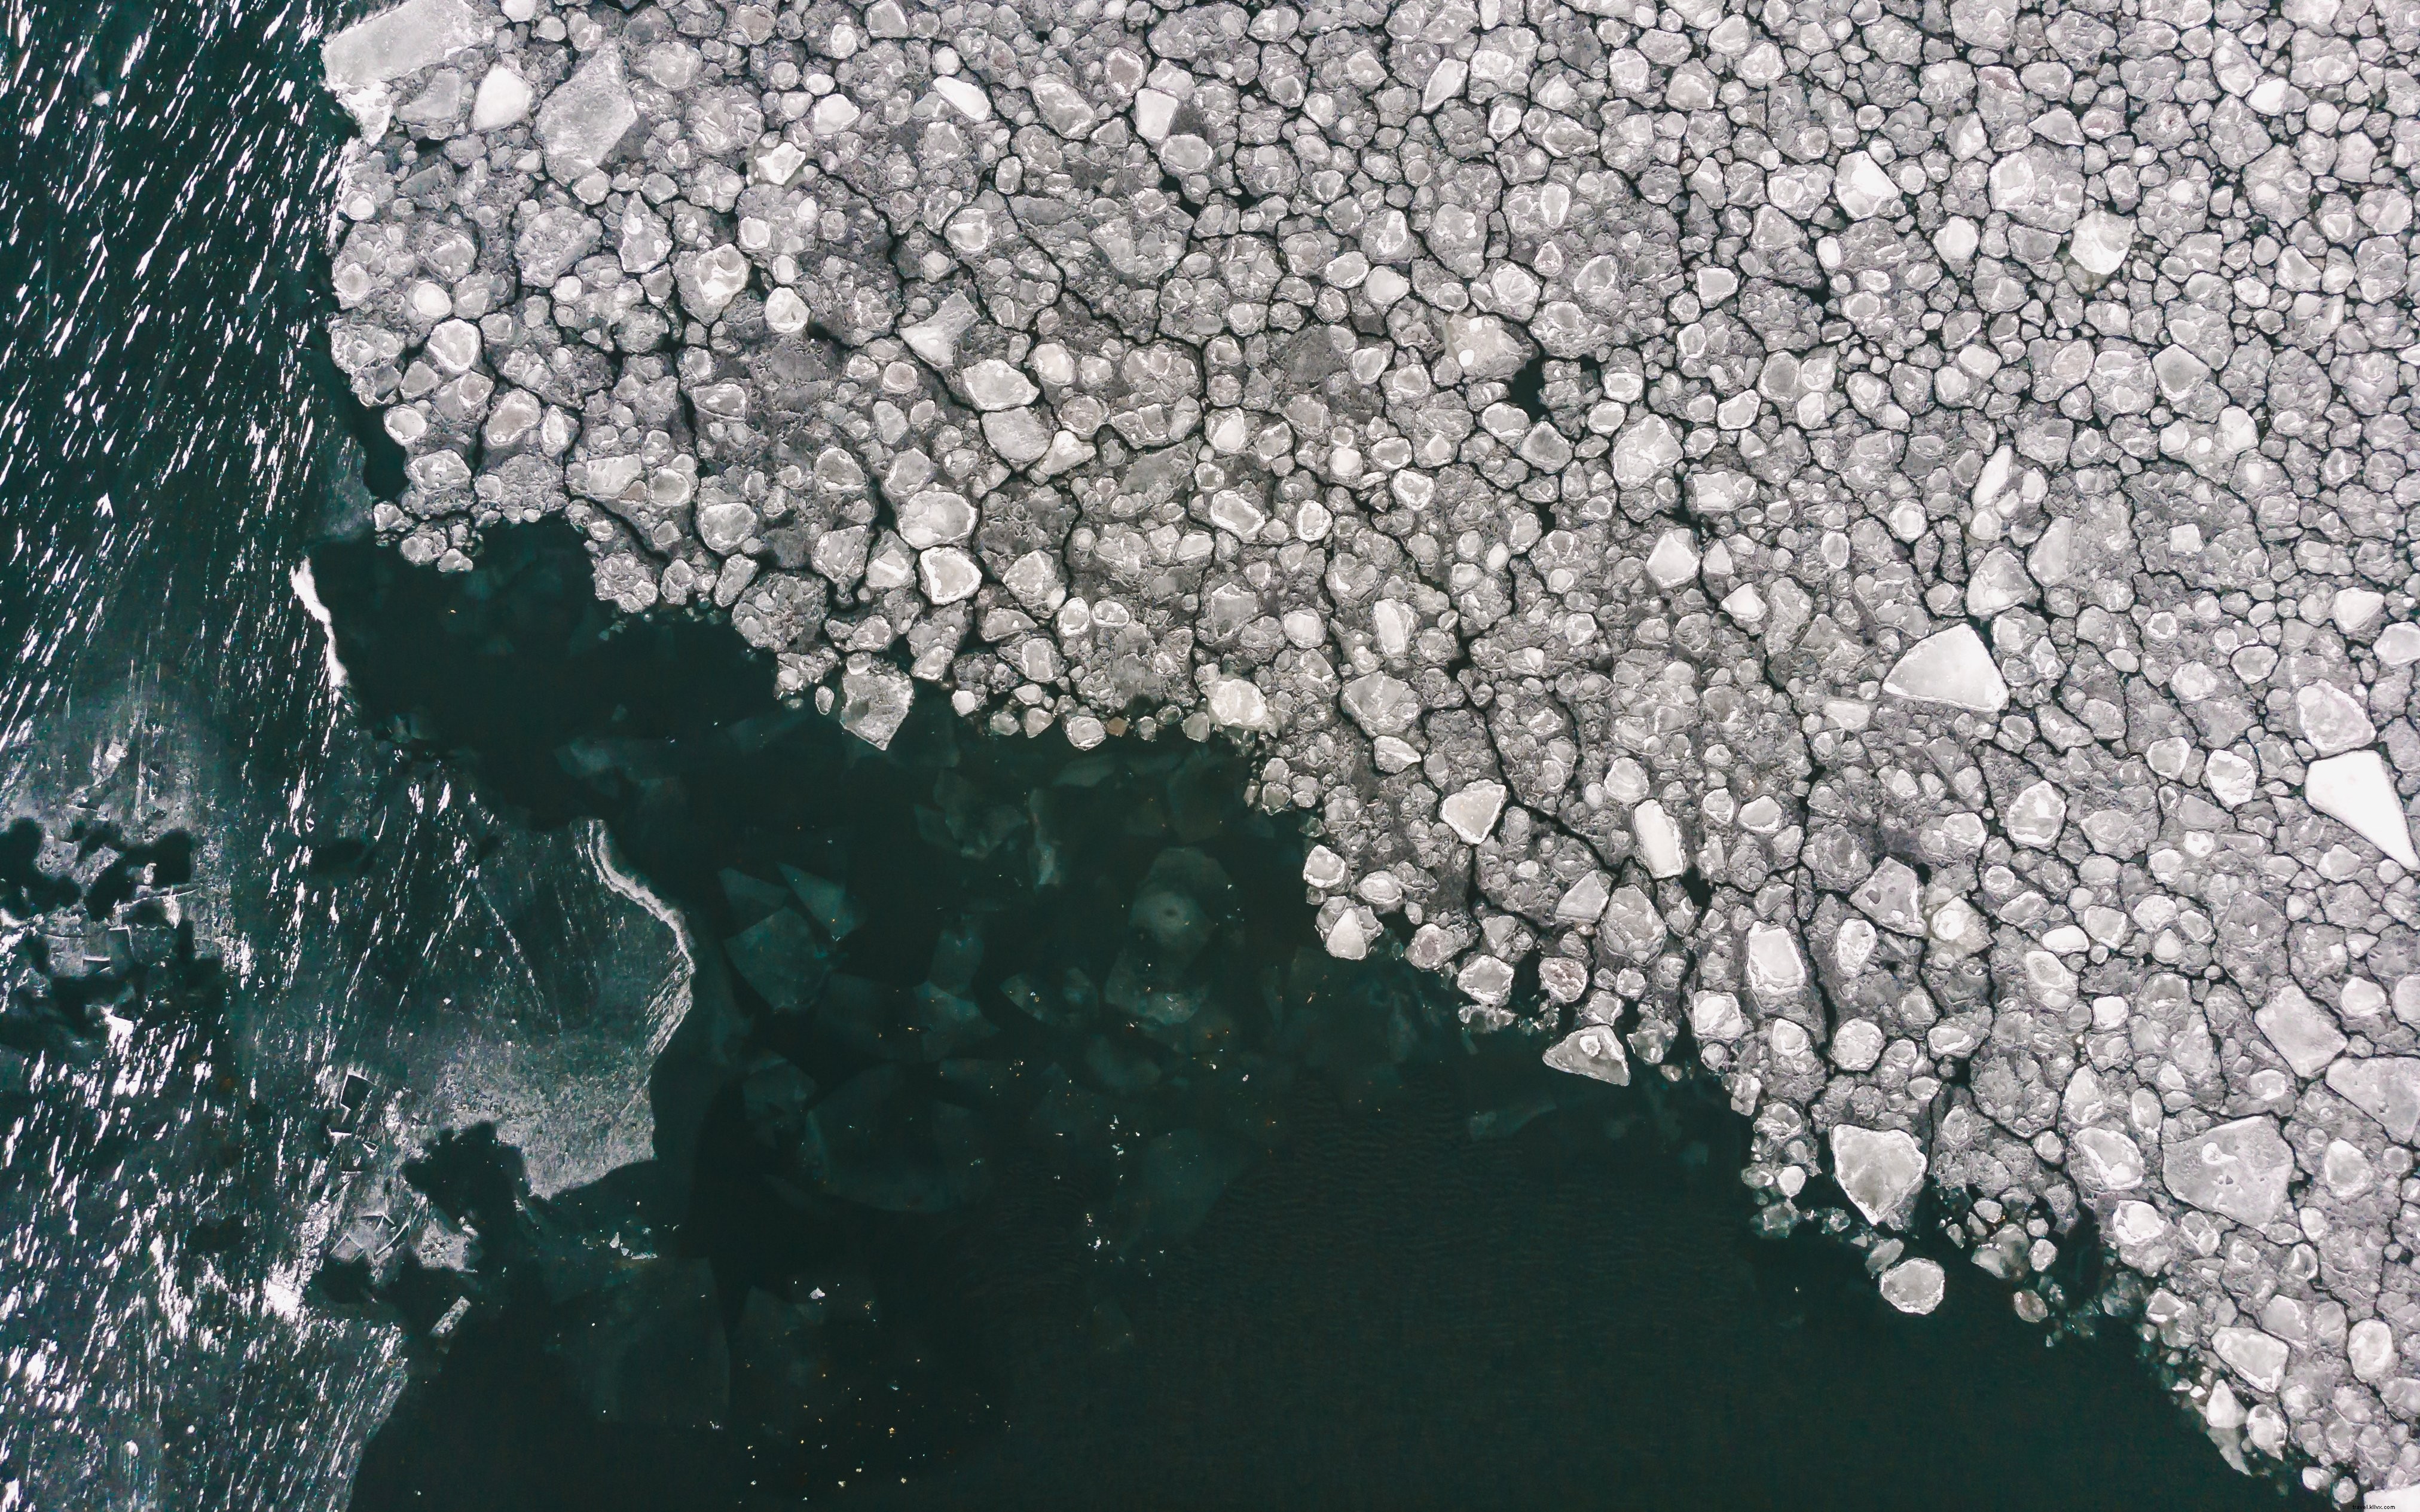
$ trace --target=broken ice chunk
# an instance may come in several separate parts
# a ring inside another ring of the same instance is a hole
[[[2366,1059],[2340,1059],[2328,1069],[2328,1087],[2380,1123],[2399,1143],[2410,1143],[2420,1129],[2420,1058],[2402,1057],[2379,1057]]]
[[[1746,1030],[1746,1024],[1736,996],[1730,993],[1700,992],[1692,998],[1689,1012],[1691,1031],[1703,1042],[1726,1042],[1739,1039]]]
[[[1647,561],[1646,569],[1650,578],[1659,588],[1669,591],[1697,578],[1700,560],[1692,532],[1684,529],[1673,529],[1663,533]]]
[[[1481,844],[1492,831],[1502,810],[1508,794],[1505,785],[1489,779],[1471,783],[1442,800],[1439,806],[1439,816],[1466,844]]]
[[[1612,448],[1610,462],[1617,484],[1625,488],[1643,488],[1667,473],[1682,457],[1680,437],[1669,422],[1660,415],[1650,414],[1634,422],[1619,435]]]
[[[2257,1025],[2299,1077],[2308,1078],[2319,1074],[2343,1051],[2348,1041],[2328,1014],[2291,983],[2287,983],[2255,1015]]]
[[[499,63],[489,69],[475,91],[470,125],[473,131],[495,131],[514,124],[526,117],[534,98],[530,85],[509,63]]]
[[[1588,1025],[1560,1040],[1544,1052],[1544,1061],[1550,1068],[1625,1087],[1631,1079],[1626,1057],[1615,1029],[1602,1025]]]
[[[1843,211],[1853,220],[1866,220],[1896,209],[1902,198],[1900,188],[1869,152],[1855,151],[1841,158],[1835,174],[1835,193]]]
[[[2107,277],[2121,268],[2134,239],[2134,221],[2096,209],[2080,217],[2071,235],[2070,254],[2079,267],[2097,276]]]
[[[958,546],[944,546],[923,551],[918,558],[918,568],[925,597],[936,605],[948,605],[970,597],[979,590],[982,580],[980,569],[971,555]]]
[[[741,978],[777,1011],[797,1011],[812,1001],[828,972],[819,943],[811,925],[798,914],[783,906],[726,942],[725,952]]]
[[[619,47],[609,46],[600,51],[548,96],[536,117],[535,131],[546,156],[550,175],[567,183],[596,170],[638,120],[638,113],[625,85]]]
[[[1886,1302],[1901,1312],[1918,1316],[1929,1314],[1938,1306],[1944,1296],[1946,1277],[1943,1268],[1935,1261],[1918,1257],[1905,1260],[1885,1272],[1880,1279],[1881,1293]]]
[[[969,366],[961,376],[970,403],[985,412],[1016,409],[1029,404],[1039,394],[1039,389],[1026,375],[1007,363],[998,359],[985,359]]]
[[[2289,1350],[2283,1341],[2258,1330],[2238,1327],[2219,1328],[2212,1336],[2212,1348],[2221,1359],[2261,1392],[2273,1393],[2282,1385]]]
[[[2146,1171],[2141,1150],[2131,1138],[2111,1129],[2086,1128],[2077,1134],[2068,1156],[2068,1169],[2087,1196],[2134,1189],[2143,1182]]]
[[[2403,806],[2380,755],[2375,750],[2352,750],[2314,761],[2306,770],[2304,798],[2311,808],[2343,823],[2405,868],[2420,869]]]
[[[1926,638],[1901,657],[1884,682],[1887,691],[1915,702],[1940,703],[1978,713],[1996,713],[2008,703],[2009,691],[1987,647],[1970,625],[1962,623]]]
[[[1746,938],[1746,976],[1750,995],[1761,1005],[1770,1007],[1793,996],[1807,985],[1807,969],[1790,932],[1779,926],[1761,922],[1750,925]]]
[[[384,85],[488,40],[494,24],[469,0],[408,0],[404,3],[338,32],[322,45],[321,55],[328,85],[356,116],[367,135],[382,134],[388,115]]]
[[[1609,898],[1611,877],[1606,872],[1591,871],[1567,890],[1558,903],[1554,920],[1559,924],[1593,924],[1605,913]]]
[[[2055,848],[2065,820],[2068,803],[2062,791],[2046,779],[2024,788],[2011,802],[2003,819],[2009,839],[2015,844],[2044,850]]]
[[[2255,1116],[2222,1124],[2200,1134],[2170,1141],[2164,1149],[2163,1179],[2171,1193],[2190,1205],[2257,1227],[2274,1222],[2285,1207],[2288,1182],[2293,1170],[2293,1153],[2271,1118]]]
[[[1512,968],[1502,960],[1481,954],[1470,959],[1457,975],[1456,985],[1470,997],[1486,1007],[1500,1007],[1510,999],[1513,978]]]
[[[1902,1130],[1872,1130],[1842,1123],[1832,1130],[1831,1140],[1836,1180],[1859,1211],[1879,1227],[1900,1223],[1923,1181],[1928,1166],[1927,1155],[1912,1134]]]
[[[2257,772],[2251,763],[2229,751],[2215,751],[2211,753],[2205,764],[2204,780],[2221,803],[2231,809],[2249,801],[2257,790]]]
[[[2375,728],[2358,701],[2332,683],[2322,680],[2305,686],[2296,694],[2296,709],[2302,733],[2323,756],[2332,756],[2371,744],[2376,738]]]
[[[1652,876],[1661,879],[1681,875],[1687,866],[1679,827],[1658,801],[1651,799],[1637,805],[1632,815],[1633,831],[1638,847],[1640,860]]]
[[[878,749],[885,748],[908,717],[913,700],[913,684],[906,673],[884,664],[844,673],[839,718],[844,728]]]
[[[1345,686],[1341,699],[1345,711],[1369,735],[1401,735],[1413,727],[1420,714],[1420,699],[1409,685],[1390,675],[1379,671],[1357,677]]]
[[[2392,1331],[2386,1323],[2370,1318],[2354,1324],[2348,1336],[2348,1355],[2355,1376],[2364,1381],[2375,1383],[2392,1374],[2397,1356]]]
[[[1211,714],[1221,725],[1234,729],[1254,730],[1266,729],[1270,723],[1266,700],[1257,686],[1248,678],[1235,677],[1219,680],[1210,691],[1209,703]]]
[[[1833,1061],[1846,1072],[1860,1072],[1869,1070],[1879,1061],[1885,1045],[1885,1036],[1880,1026],[1868,1019],[1852,1019],[1842,1024],[1834,1035],[1830,1048]]]
[[[1918,898],[1919,879],[1914,870],[1896,858],[1885,857],[1851,897],[1851,903],[1877,925],[1901,934],[1922,936],[1928,931]]]

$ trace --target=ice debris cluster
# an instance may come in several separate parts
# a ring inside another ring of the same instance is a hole
[[[2223,1441],[2294,1460],[2340,1499],[2420,1479],[2420,941],[2406,799],[2420,779],[2414,614],[2411,168],[2420,156],[2420,7],[2408,0],[1325,0],[1261,8],[1083,0],[903,5],[408,0],[326,42],[328,80],[364,127],[336,194],[334,358],[407,455],[409,487],[378,517],[411,560],[461,569],[488,527],[561,515],[591,544],[597,594],[627,609],[708,607],[777,661],[779,682],[882,744],[923,683],[995,731],[1249,741],[1261,804],[1316,821],[1307,876],[1328,949],[1350,959],[1390,936],[1468,995],[1473,1024],[1547,1033],[1555,1065],[1606,1078],[1699,1062],[1757,1121],[1756,1184],[1784,1227],[1819,1176],[1887,1228],[1932,1184],[1981,1264],[2020,1282],[2046,1269],[2086,1212],[2143,1290],[2142,1312]],[[1883,1273],[1894,1304],[1930,1307],[1939,1270],[1911,1259]]]

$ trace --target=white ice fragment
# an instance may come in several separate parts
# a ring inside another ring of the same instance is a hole
[[[347,672],[339,657],[332,614],[318,594],[311,563],[306,557],[291,570],[289,581],[297,598],[310,617],[320,625],[324,639],[324,671],[329,689],[341,692],[347,683]]]
[[[1672,529],[1664,532],[1647,560],[1646,568],[1649,578],[1660,588],[1668,592],[1697,578],[1700,559],[1692,532],[1685,529]]]
[[[2163,1179],[2169,1191],[2190,1205],[2257,1227],[2273,1223],[2285,1209],[2288,1182],[2295,1167],[2292,1152],[2271,1118],[2254,1115],[2214,1127],[2201,1134],[2169,1142],[2163,1151]]]
[[[961,543],[971,535],[979,523],[978,510],[962,495],[952,490],[925,489],[912,496],[897,509],[898,532],[909,547],[919,549]]]
[[[1424,86],[1420,109],[1423,114],[1434,113],[1448,100],[1461,93],[1467,80],[1468,70],[1466,63],[1449,55],[1438,62],[1432,71]]]
[[[906,719],[913,704],[913,684],[906,672],[878,662],[861,671],[847,671],[842,677],[842,698],[837,717],[845,729],[878,748],[885,748]]]
[[[1691,1031],[1702,1042],[1726,1042],[1739,1039],[1746,1031],[1746,1024],[1735,994],[1709,991],[1698,993],[1692,999],[1689,1011]]]
[[[2133,1248],[2154,1242],[2166,1234],[2170,1227],[2167,1221],[2151,1203],[2136,1200],[2117,1203],[2112,1214],[2109,1231],[2122,1248]]]
[[[546,155],[548,170],[557,179],[567,183],[596,170],[640,117],[625,84],[619,47],[603,47],[551,94],[537,112],[535,131]]]
[[[1886,1037],[1879,1026],[1868,1019],[1852,1019],[1842,1024],[1833,1036],[1830,1047],[1831,1057],[1843,1071],[1860,1072],[1869,1070],[1878,1062],[1886,1043]]]
[[[985,440],[1002,459],[1019,467],[1038,461],[1049,455],[1056,437],[1032,407],[1021,407],[984,412],[981,424]]]
[[[1348,873],[1342,856],[1325,845],[1315,845],[1307,853],[1302,877],[1310,886],[1325,890],[1332,890],[1342,887]]]
[[[1558,903],[1554,918],[1557,924],[1593,924],[1604,915],[1609,899],[1611,881],[1609,873],[1593,870],[1571,887]]]
[[[1920,905],[1918,878],[1913,869],[1896,858],[1886,856],[1851,896],[1850,903],[1877,925],[1901,934],[1922,936],[1927,931]]]
[[[2094,275],[2106,277],[2120,269],[2133,245],[2135,223],[2131,219],[2096,209],[2082,216],[2071,232],[2070,251],[2076,264]]]
[[[2230,751],[2214,751],[2210,754],[2205,764],[2204,781],[2222,804],[2231,809],[2249,801],[2257,792],[2257,771],[2251,763]]]
[[[836,136],[849,130],[861,116],[861,110],[848,96],[836,91],[819,98],[808,115],[808,126],[813,134],[821,137]]]
[[[1638,804],[1633,810],[1632,825],[1641,861],[1652,876],[1661,879],[1681,875],[1687,866],[1679,827],[1658,801],[1651,799]]]
[[[899,335],[916,354],[937,369],[947,370],[954,364],[954,341],[976,323],[979,313],[962,291],[953,293],[925,320],[902,328]]]
[[[1483,841],[1492,831],[1505,803],[1507,790],[1504,784],[1490,779],[1471,783],[1442,800],[1439,806],[1439,816],[1466,843],[1475,845]]]
[[[1872,924],[1863,918],[1851,918],[1843,922],[1836,935],[1833,949],[1833,963],[1842,976],[1853,979],[1860,973],[1872,957],[1878,942],[1876,932]]]
[[[2350,750],[2313,762],[2306,770],[2304,798],[2314,810],[2340,821],[2407,869],[2420,869],[2420,855],[2415,855],[2407,815],[2381,756],[2375,750]]]
[[[970,121],[979,122],[988,119],[992,113],[991,103],[985,92],[970,81],[955,75],[935,78],[933,85],[935,93]]]
[[[972,596],[981,586],[982,579],[980,569],[971,555],[958,546],[944,546],[922,552],[917,561],[925,598],[937,606],[956,603]]]
[[[1148,143],[1156,145],[1167,137],[1179,102],[1175,98],[1157,89],[1145,88],[1138,92],[1133,106],[1136,134]]]
[[[2344,1049],[2348,1041],[2332,1018],[2297,987],[2289,983],[2280,987],[2254,1015],[2257,1025],[2296,1074],[2306,1079],[2319,1074]]]
[[[2218,1329],[2212,1336],[2213,1351],[2257,1390],[2273,1394],[2282,1384],[2289,1350],[2285,1342],[2260,1331],[2242,1326]]]
[[[2336,589],[2331,600],[2330,616],[2338,628],[2348,634],[2357,634],[2366,629],[2383,609],[2385,600],[2382,594],[2372,589],[2353,587]]]
[[[2331,756],[2373,743],[2377,732],[2359,701],[2329,681],[2317,680],[2297,690],[2296,710],[2302,733],[2323,756]]]
[[[470,122],[473,131],[490,131],[514,124],[526,117],[534,100],[533,89],[510,63],[499,62],[488,70],[475,92]]]
[[[322,45],[321,57],[328,86],[362,122],[365,135],[382,134],[388,118],[387,84],[488,40],[494,23],[468,0],[410,0],[337,32]]]
[[[970,365],[961,376],[970,401],[980,410],[992,411],[1015,409],[1031,403],[1039,393],[1038,387],[1017,368],[1000,359],[984,359]]]
[[[1325,948],[1331,956],[1344,960],[1360,960],[1366,957],[1369,941],[1360,908],[1345,907],[1340,911],[1329,927],[1324,941]]]
[[[1964,604],[1970,616],[1987,619],[2033,596],[2034,588],[2021,559],[2008,547],[1996,547],[1986,553],[1968,579]]]
[[[1979,713],[1996,713],[2008,703],[2009,691],[1987,647],[1971,625],[1962,623],[1930,636],[1902,656],[1885,681],[1885,690],[1915,702],[1939,703]]]
[[[1407,683],[1386,673],[1374,672],[1358,677],[1344,686],[1340,701],[1345,711],[1369,735],[1402,735],[1417,725],[1421,710],[1419,696]]]
[[[2393,1333],[2387,1324],[2376,1319],[2367,1319],[2354,1324],[2348,1335],[2348,1357],[2355,1376],[2366,1382],[2375,1383],[2393,1374],[2397,1357]]]
[[[1777,925],[1761,922],[1750,925],[1746,934],[1745,954],[1746,979],[1750,994],[1760,1004],[1773,1005],[1797,995],[1807,984],[1807,967],[1789,931]]]
[[[2141,1185],[2147,1173],[2139,1147],[2130,1137],[2114,1130],[2097,1127],[2081,1130],[2074,1137],[2068,1155],[2068,1170],[2087,1196],[2095,1196],[2107,1192],[2131,1190]]]
[[[1618,1034],[1611,1027],[1602,1025],[1585,1025],[1548,1048],[1544,1055],[1544,1063],[1551,1068],[1620,1086],[1628,1085],[1630,1074],[1626,1056]]]
[[[2381,663],[2390,668],[2405,666],[2420,660],[2420,624],[2398,622],[2381,632],[2373,643],[2373,650]]]
[[[1866,220],[1897,208],[1902,198],[1900,190],[1870,154],[1861,150],[1849,153],[1841,159],[1835,173],[1835,194],[1843,210],[1853,220]]]
[[[1252,730],[1265,729],[1269,722],[1267,703],[1260,689],[1249,678],[1224,678],[1212,688],[1209,700],[1211,713],[1219,723],[1228,728]]]
[[[2015,796],[2003,818],[2009,839],[2015,844],[2044,850],[2054,848],[2062,830],[2067,810],[2067,799],[2059,788],[2045,779],[2028,786]]]
[[[1630,424],[1616,439],[1609,457],[1616,483],[1624,488],[1643,488],[1668,472],[1682,458],[1681,438],[1669,421],[1659,415],[1648,414]]]
[[[1457,974],[1456,984],[1459,989],[1481,1004],[1491,1007],[1499,1007],[1510,999],[1514,973],[1508,964],[1493,956],[1480,955],[1472,958]]]
[[[1880,1290],[1885,1301],[1903,1313],[1918,1316],[1926,1315],[1936,1309],[1943,1299],[1946,1284],[1945,1271],[1938,1263],[1928,1258],[1917,1257],[1904,1260],[1885,1272],[1880,1278]]]
[[[764,318],[768,328],[778,335],[794,334],[811,323],[812,313],[802,298],[789,287],[776,288],[765,301]]]
[[[1836,1179],[1854,1205],[1874,1225],[1888,1226],[1901,1222],[1926,1174],[1929,1160],[1914,1135],[1902,1130],[1877,1131],[1842,1123],[1830,1132]]]
[[[2420,1129],[2420,1058],[2406,1057],[2375,1057],[2362,1059],[2341,1058],[2329,1068],[2326,1080],[2329,1088],[2368,1115],[2400,1143],[2410,1143]]]

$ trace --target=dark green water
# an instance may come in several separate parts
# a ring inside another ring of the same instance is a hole
[[[1319,966],[1297,998],[1333,1020],[1322,1048],[1243,1037],[1269,1095],[1232,1074],[1135,1107],[1139,1136],[1176,1122],[1245,1131],[1253,1158],[1188,1238],[1113,1262],[1118,1188],[1105,1171],[1004,1149],[987,1198],[941,1218],[799,1211],[773,1190],[726,1092],[704,1119],[693,1195],[664,1243],[711,1259],[725,1318],[744,1288],[826,1285],[862,1316],[825,1326],[809,1421],[730,1428],[596,1422],[560,1360],[560,1323],[535,1300],[471,1329],[374,1445],[355,1508],[834,1505],[1094,1507],[2275,1506],[2278,1489],[2231,1473],[2137,1364],[2126,1324],[2057,1343],[2012,1316],[2008,1289],[1956,1259],[1945,1307],[1919,1320],[1888,1310],[1852,1253],[1808,1232],[1783,1242],[1750,1238],[1744,1121],[1693,1086],[1610,1088],[1544,1072],[1531,1046],[1438,1040],[1397,1067],[1354,1014],[1416,981]],[[1152,859],[1176,841],[1217,856],[1238,884],[1230,968],[1286,976],[1311,944],[1295,876],[1302,841],[1236,805],[1228,765],[1188,747],[1113,743],[1103,759],[968,735],[929,710],[881,757],[811,721],[762,741],[715,725],[759,717],[749,667],[699,628],[669,625],[602,639],[560,542],[516,538],[467,580],[439,581],[356,547],[322,551],[319,569],[362,698],[543,819],[586,810],[609,817],[634,862],[712,936],[736,925],[719,869],[769,875],[783,857],[847,882],[869,920],[844,946],[846,970],[913,983],[943,931],[971,907],[990,919],[975,1002],[1012,974],[1114,953]],[[960,839],[986,803],[1023,809],[1049,795],[1067,880],[1036,888],[1025,841],[970,861]],[[827,1080],[847,1051],[762,1019],[753,1032]],[[1012,1029],[982,1054],[1039,1070],[1063,1051]],[[1473,1112],[1532,1115],[1510,1138],[1473,1139]]]
[[[129,719],[162,731],[162,751],[208,769],[219,804],[200,842],[244,919],[294,918],[306,869],[318,918],[271,943],[300,953],[366,930],[404,948],[439,922],[343,877],[346,837],[311,831],[312,804],[414,765],[545,826],[593,813],[710,943],[743,922],[718,873],[797,864],[842,873],[866,911],[844,968],[898,987],[923,979],[940,933],[978,903],[987,922],[981,993],[1020,966],[1108,952],[1156,858],[1175,844],[1214,854],[1235,884],[1220,990],[1269,988],[1295,1028],[1255,1035],[1252,1059],[1140,1096],[1134,1139],[1095,1138],[1068,1159],[1001,1142],[983,1198],[939,1215],[863,1213],[783,1196],[707,1047],[679,1042],[654,1084],[663,1159],[587,1205],[630,1211],[634,1235],[712,1276],[715,1303],[693,1332],[739,1331],[747,1295],[821,1291],[806,1378],[764,1387],[762,1354],[731,1361],[757,1426],[697,1427],[695,1339],[667,1326],[658,1412],[597,1421],[558,1350],[567,1304],[513,1270],[582,1204],[495,1237],[498,1291],[444,1346],[414,1336],[415,1384],[370,1448],[356,1508],[1117,1507],[2216,1507],[2278,1505],[2274,1488],[2237,1476],[2141,1370],[2122,1327],[2048,1349],[1993,1282],[1962,1264],[1933,1318],[1890,1314],[1851,1256],[1817,1238],[1751,1241],[1736,1119],[1683,1091],[1614,1090],[1544,1075],[1528,1046],[1462,1048],[1446,1033],[1397,1062],[1388,1046],[1410,984],[1304,966],[1297,838],[1243,817],[1221,772],[1173,750],[1121,751],[1111,779],[1070,786],[1065,753],[978,741],[927,710],[892,758],[875,758],[815,719],[783,720],[721,629],[667,624],[602,640],[579,562],[535,548],[489,573],[442,582],[358,546],[319,554],[360,699],[334,701],[287,575],[334,517],[335,438],[356,424],[326,386],[317,236],[342,122],[310,89],[321,7],[234,0],[175,8],[37,0],[12,10],[0,115],[0,278],[23,306],[0,346],[0,643],[11,652],[0,709],[11,803]],[[194,1505],[274,1509],[317,1503],[346,1462],[322,1438],[362,1429],[384,1324],[427,1325],[408,1296],[356,1311],[323,1296],[308,1350],[280,1345],[187,1402]],[[1120,1205],[1121,1165],[1150,1136],[1203,1128],[1246,1158],[1196,1228]],[[1031,805],[1050,792],[1066,882],[1036,889],[1026,841],[998,864],[969,856],[949,818]],[[318,1050],[265,988],[232,1003],[265,1094],[306,1098]],[[837,1073],[862,1068],[863,1052],[783,1029],[734,986],[735,1056],[783,1048]],[[43,1489],[52,1506],[178,1505],[137,1474],[123,1483]],[[1015,1025],[983,1058],[1043,1067],[1067,1041]],[[1510,1138],[1473,1141],[1473,1112],[1538,1112]],[[154,1347],[119,1337],[138,1378]]]

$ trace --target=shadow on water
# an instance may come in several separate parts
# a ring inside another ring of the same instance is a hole
[[[314,566],[365,713],[543,825],[594,813],[701,940],[700,1007],[653,1086],[668,1200],[596,1189],[551,1206],[528,1200],[510,1152],[469,1134],[431,1155],[414,1179],[478,1230],[479,1307],[441,1344],[406,1295],[383,1299],[420,1329],[426,1369],[369,1451],[356,1511],[830,1505],[1036,1507],[2249,1507],[2279,1504],[2274,1487],[2233,1474],[2137,1367],[2124,1324],[2047,1350],[1995,1282],[1953,1264],[1948,1303],[1924,1320],[1890,1314],[1854,1255],[1817,1239],[1751,1240],[1744,1122],[1694,1086],[1612,1088],[1544,1072],[1532,1041],[1466,1042],[1427,981],[1396,964],[1343,967],[1315,949],[1298,883],[1301,838],[1242,806],[1244,765],[1223,750],[1127,740],[1078,756],[1059,741],[992,740],[926,700],[887,753],[766,700],[771,675],[724,628],[691,620],[613,625],[566,531],[504,532],[472,573],[440,579],[362,544],[325,548]],[[601,1301],[565,1260],[564,1233],[613,1223],[632,1205],[662,1259]]]

